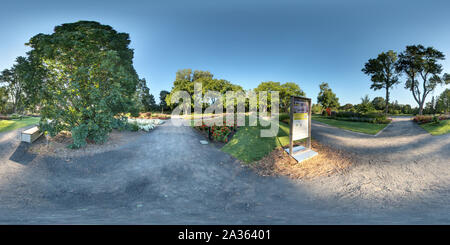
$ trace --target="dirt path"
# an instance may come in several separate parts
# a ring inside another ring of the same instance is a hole
[[[319,224],[450,223],[449,162],[449,137],[430,137],[421,130],[418,135],[412,132],[417,130],[406,122],[392,125],[375,139],[322,126],[314,126],[314,137],[349,150],[364,150],[361,160],[344,174],[321,178],[310,181],[292,181],[285,178],[259,176],[250,170],[241,166],[235,159],[212,146],[198,144],[201,137],[189,127],[174,127],[170,121],[130,143],[112,151],[70,160],[22,154],[23,148],[15,138],[17,131],[6,135],[0,135],[0,223],[29,224],[61,223],[78,224]],[[397,127],[405,133],[410,132],[412,140],[405,136],[394,135]],[[402,150],[413,153],[415,157],[404,154]],[[367,144],[371,150],[364,149],[362,144]]]
[[[366,207],[387,209],[393,207],[402,207],[409,206],[427,213],[426,215],[432,215],[433,206],[441,208],[450,213],[450,135],[433,136],[411,121],[410,118],[398,117],[382,132],[376,137],[352,133],[321,124],[314,123],[312,130],[314,138],[331,146],[358,153],[359,157],[357,163],[344,174],[315,180],[309,184],[315,192],[328,197],[335,197],[350,203]],[[448,214],[438,219],[449,219]]]

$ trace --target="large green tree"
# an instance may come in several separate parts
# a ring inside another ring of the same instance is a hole
[[[450,112],[450,89],[446,89],[446,90],[442,92],[439,96],[437,100],[436,107],[437,112],[444,113],[446,113]]]
[[[0,114],[4,112],[5,110],[8,99],[8,95],[7,88],[3,86],[0,86]]]
[[[328,83],[322,83],[319,85],[320,91],[317,98],[317,103],[321,104],[323,107],[324,108],[335,108],[339,107],[339,100],[336,95],[336,94],[332,92],[331,88],[329,87]]]
[[[31,59],[39,61],[40,67],[46,70],[46,77],[40,81],[33,81],[31,85],[39,98],[41,106],[41,129],[54,135],[63,130],[71,131],[74,140],[73,147],[79,147],[85,145],[87,139],[94,142],[99,143],[106,141],[108,133],[112,130],[112,123],[115,115],[136,110],[133,103],[139,79],[133,65],[133,50],[129,48],[130,41],[128,33],[119,33],[109,26],[92,21],[81,21],[74,23],[63,24],[54,28],[53,34],[39,34],[31,38],[28,44],[32,49],[29,53]]]
[[[290,100],[291,96],[305,96],[305,94],[297,84],[293,82],[287,82],[282,84],[279,82],[269,81],[265,81],[267,82],[262,82],[253,90],[258,93],[259,92],[267,91],[268,93],[267,98],[268,98],[267,102],[268,108],[270,108],[271,102],[271,97],[270,92],[274,91],[278,91],[279,93],[280,102],[279,104],[283,111],[287,112],[290,105]]]
[[[365,95],[365,96],[361,98],[361,103],[357,105],[356,106],[357,111],[361,113],[367,113],[375,109],[374,108],[374,107],[370,100],[369,95]]]
[[[191,103],[192,109],[194,106],[195,95],[194,84],[197,83],[202,84],[202,97],[209,91],[216,91],[223,95],[228,91],[243,91],[242,87],[238,85],[233,84],[227,80],[221,79],[215,79],[211,73],[207,71],[203,71],[197,70],[193,72],[191,69],[183,69],[176,72],[176,77],[173,88],[170,93],[165,98],[166,103],[173,108],[177,105],[172,103],[171,104],[171,99],[175,92],[180,91],[184,91],[188,92],[191,96]],[[203,106],[203,108],[215,102],[214,98],[209,100],[200,100]],[[225,100],[223,100],[223,104],[225,104]]]
[[[382,110],[386,108],[386,100],[382,97],[376,97],[372,100],[371,104],[372,102],[373,107],[377,110]]]
[[[139,79],[138,88],[138,96],[141,103],[144,111],[150,111],[154,109],[155,109],[156,105],[155,99],[153,95],[151,93],[150,95],[150,90],[147,85],[145,78],[141,79]]]
[[[17,57],[13,66],[9,69],[3,70],[0,74],[0,83],[6,84],[7,91],[9,99],[12,104],[14,113],[18,113],[23,112],[26,108],[27,101],[26,100],[26,88],[27,84],[26,81],[32,73],[30,69],[30,62],[24,57],[20,56]]]
[[[399,56],[399,58],[396,64],[396,70],[399,72],[403,72],[407,77],[405,88],[410,90],[415,100],[419,106],[419,115],[423,115],[423,108],[427,95],[435,89],[437,85],[447,84],[450,82],[450,78],[449,74],[439,75],[443,72],[442,65],[437,62],[444,60],[445,58],[443,53],[431,47],[425,47],[422,45],[412,45],[407,47]]]
[[[395,66],[397,59],[397,55],[394,51],[390,50],[387,53],[383,52],[379,54],[377,58],[373,59],[369,59],[365,66],[362,70],[365,74],[370,75],[372,83],[370,88],[376,90],[382,89],[384,88],[386,92],[385,99],[386,100],[385,107],[385,113],[388,113],[389,102],[390,90],[395,84],[399,83],[398,74],[395,68]]]
[[[160,98],[159,96],[160,100],[160,108],[162,112],[167,111],[169,108],[166,101],[166,97],[171,93],[167,92],[169,91],[164,90],[160,91]]]

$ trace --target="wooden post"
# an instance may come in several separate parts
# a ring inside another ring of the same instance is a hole
[[[290,126],[289,135],[289,155],[292,156],[293,156],[293,114],[294,98],[295,97],[291,96],[290,103],[290,111],[289,113],[290,117],[290,121],[289,128]]]
[[[308,109],[309,107],[308,114],[308,135],[307,144],[307,148],[311,149],[312,148],[311,145],[311,126],[312,128],[311,121],[312,112],[311,111],[312,107],[311,103],[311,99],[308,99]]]

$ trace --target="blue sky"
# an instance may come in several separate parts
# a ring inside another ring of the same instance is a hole
[[[226,79],[247,89],[253,88],[263,81],[296,82],[315,102],[320,82],[327,82],[340,99],[340,103],[359,103],[361,97],[368,93],[371,98],[384,95],[384,91],[370,91],[370,78],[360,71],[366,61],[389,49],[399,52],[407,45],[418,44],[435,47],[450,57],[450,20],[448,16],[450,1],[374,1],[336,1],[330,0],[298,1],[278,0],[270,1],[218,0],[110,1],[10,1],[2,1],[2,13],[0,17],[0,70],[10,67],[17,56],[24,55],[28,48],[23,45],[34,35],[40,33],[51,33],[55,25],[82,20],[93,20],[110,25],[118,31],[130,33],[131,46],[135,51],[134,65],[139,75],[146,78],[151,91],[158,100],[160,90],[171,90],[177,69],[209,70],[218,78]],[[410,92],[405,90],[402,82],[391,92],[391,99],[417,106]],[[446,59],[443,63],[444,72],[450,73],[450,62]],[[438,95],[445,87],[439,87],[433,94]]]

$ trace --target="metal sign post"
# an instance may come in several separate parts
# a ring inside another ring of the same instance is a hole
[[[289,155],[295,158],[294,156],[294,152],[293,141],[302,139],[307,138],[306,147],[301,147],[301,150],[298,150],[295,154],[296,155],[303,152],[311,152],[307,155],[313,156],[318,154],[312,151],[311,144],[311,109],[312,107],[310,98],[301,97],[295,96],[291,96],[290,105],[290,120],[289,143]]]

